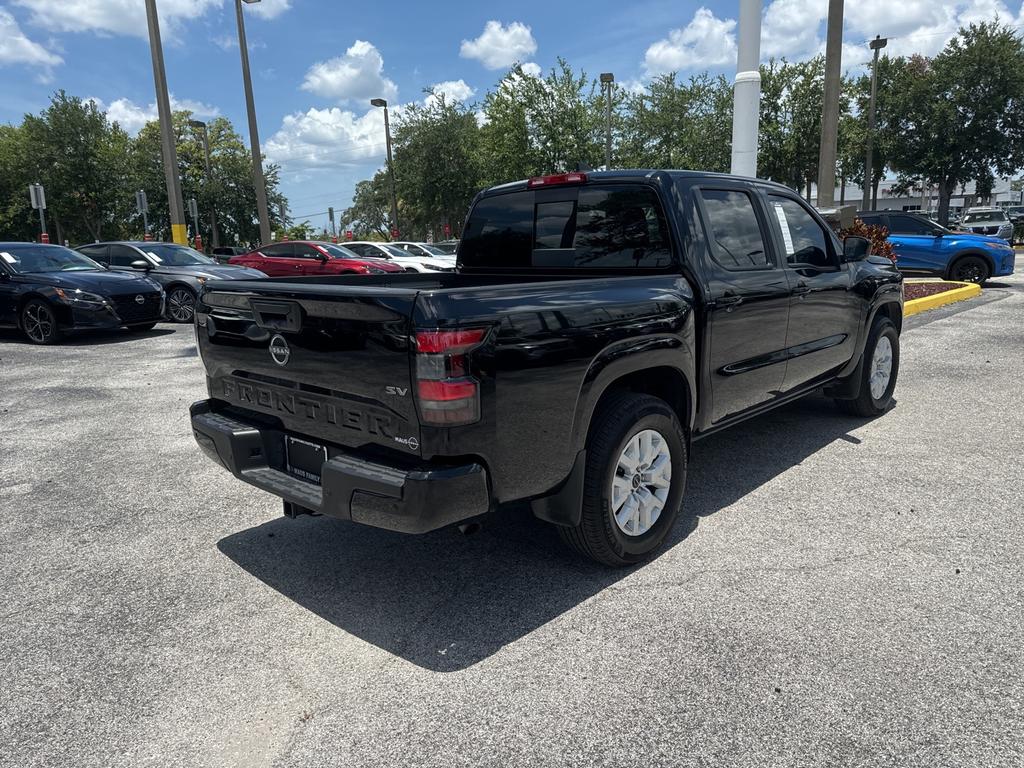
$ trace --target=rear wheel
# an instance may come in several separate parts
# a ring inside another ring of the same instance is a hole
[[[588,439],[581,522],[576,527],[560,527],[562,538],[576,551],[600,563],[611,566],[624,566],[641,562],[659,548],[671,529],[681,509],[687,462],[685,437],[675,413],[664,401],[651,396],[625,392],[612,396],[604,401],[595,415]]]
[[[171,321],[182,323],[189,323],[193,322],[196,300],[196,295],[190,288],[179,286],[172,289],[167,295],[166,315]]]
[[[44,345],[55,343],[60,338],[61,334],[55,313],[48,303],[40,299],[33,299],[26,303],[21,312],[21,327],[26,336],[32,343]]]
[[[853,415],[864,417],[873,417],[882,414],[891,406],[899,368],[899,336],[892,321],[887,318],[877,318],[874,324],[865,348],[859,388],[855,399],[837,401],[844,410]]]
[[[958,258],[951,267],[949,277],[954,281],[975,283],[980,285],[987,281],[990,276],[989,266],[985,259],[979,256],[969,256]]]

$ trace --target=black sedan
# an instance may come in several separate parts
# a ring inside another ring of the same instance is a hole
[[[83,329],[108,329],[124,327],[135,330],[150,330],[163,316],[165,295],[160,284],[139,273],[128,274],[112,272],[80,253],[60,246],[28,243],[0,243],[0,327],[18,328],[35,344],[51,344],[58,340],[65,331]]]
[[[192,322],[197,295],[203,284],[209,279],[261,279],[266,277],[265,273],[242,267],[220,265],[213,259],[189,247],[180,244],[160,242],[120,241],[91,244],[79,246],[77,250],[112,270],[138,274],[140,271],[162,285],[167,295],[166,318],[176,322]]]

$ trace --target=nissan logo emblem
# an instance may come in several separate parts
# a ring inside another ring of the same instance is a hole
[[[141,295],[136,295],[134,301],[138,304],[144,304],[145,300],[144,296],[140,294]]]
[[[288,362],[290,358],[290,348],[286,340],[280,334],[276,334],[270,339],[269,351],[272,358],[277,365],[285,366]]]

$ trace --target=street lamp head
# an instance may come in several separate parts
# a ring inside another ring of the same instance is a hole
[[[262,0],[241,0],[247,4],[253,4],[258,3]]]
[[[207,125],[204,121],[195,120],[189,119],[188,124],[192,127],[201,130],[206,130]]]
[[[870,41],[869,46],[872,50],[878,50],[886,47],[887,43],[887,38],[883,38],[877,35],[874,40]]]
[[[600,73],[600,83],[614,83],[614,73]]]
[[[375,98],[370,101],[371,106],[378,107],[382,107],[387,108],[387,100],[380,98]]]

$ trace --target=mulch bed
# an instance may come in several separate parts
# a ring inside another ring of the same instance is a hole
[[[963,287],[961,283],[955,283],[938,281],[936,282],[912,283],[904,283],[904,297],[905,301],[922,298]]]

